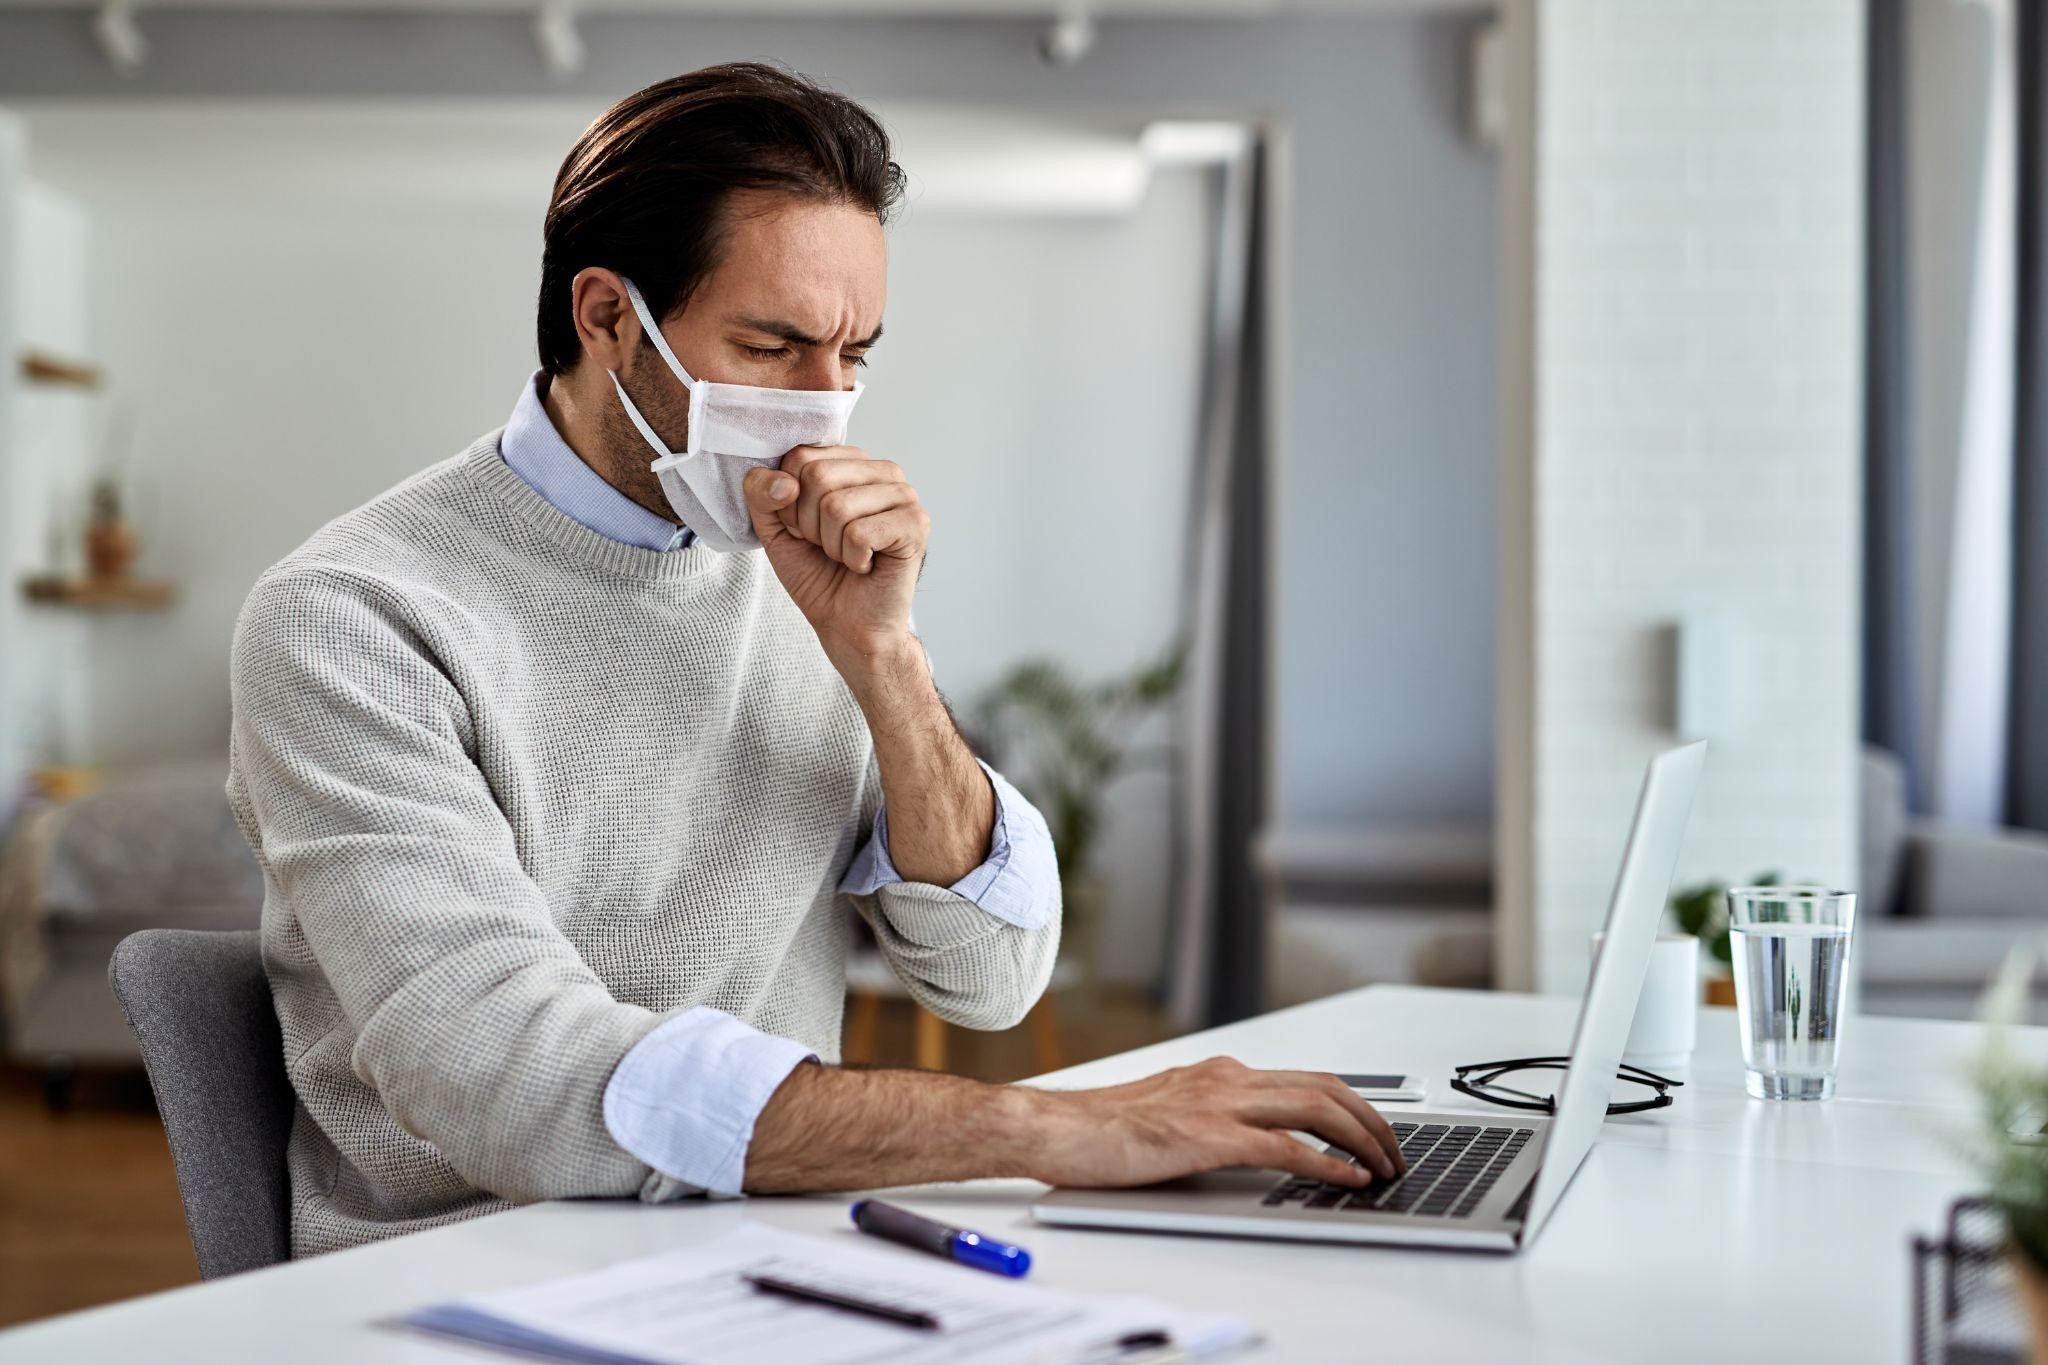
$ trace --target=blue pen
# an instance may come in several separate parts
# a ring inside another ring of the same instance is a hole
[[[851,1206],[852,1220],[859,1231],[1000,1275],[1019,1278],[1028,1272],[1031,1262],[1030,1254],[1022,1248],[998,1242],[971,1231],[949,1227],[879,1200],[861,1199]]]

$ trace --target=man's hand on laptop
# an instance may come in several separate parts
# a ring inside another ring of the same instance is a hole
[[[745,1190],[759,1193],[851,1189],[984,1177],[1023,1176],[1070,1187],[1135,1186],[1235,1166],[1263,1167],[1355,1187],[1401,1171],[1398,1142],[1384,1117],[1338,1078],[1323,1072],[1259,1070],[1220,1056],[1123,1085],[1074,1092],[992,1085],[935,1073],[798,1066],[759,1114],[746,1155]],[[1358,1157],[1356,1165],[1290,1136],[1299,1130]]]
[[[1032,1175],[1053,1185],[1076,1187],[1134,1186],[1232,1166],[1263,1167],[1353,1187],[1396,1176],[1402,1169],[1399,1144],[1385,1118],[1336,1076],[1325,1073],[1253,1069],[1231,1058],[1219,1057],[1127,1084],[1095,1090],[1038,1093],[1045,1102],[1046,1141]],[[1358,1157],[1356,1165],[1292,1138],[1291,1131],[1303,1131]]]

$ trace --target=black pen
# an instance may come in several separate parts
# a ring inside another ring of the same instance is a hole
[[[1135,1365],[1139,1362],[1159,1362],[1185,1360],[1187,1355],[1176,1347],[1170,1334],[1163,1330],[1143,1330],[1130,1332],[1099,1343],[1068,1359],[1068,1365],[1116,1365],[1117,1361]]]
[[[859,1313],[922,1330],[938,1330],[941,1325],[940,1320],[930,1313],[881,1303],[770,1275],[746,1272],[742,1277],[759,1291]]]

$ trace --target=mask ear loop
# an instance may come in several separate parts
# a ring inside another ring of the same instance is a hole
[[[665,443],[651,427],[625,392],[615,371],[608,372],[623,408],[630,421],[653,449],[663,453],[650,467],[657,471],[667,467],[682,457],[669,450]]]
[[[628,278],[621,277],[630,302],[647,336],[672,371],[690,394],[690,404],[686,445],[684,452],[670,451],[626,395],[616,373],[610,372],[612,380],[629,418],[651,446],[664,454],[650,466],[656,473],[669,468],[695,453],[703,426],[702,413],[707,387],[694,380],[672,351],[636,284]]]
[[[686,388],[694,391],[697,384],[673,353],[637,287],[631,280],[622,278],[631,304],[649,339],[667,364]]]

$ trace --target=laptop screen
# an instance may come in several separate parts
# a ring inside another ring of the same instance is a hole
[[[1703,765],[1705,741],[1666,751],[1651,761],[1640,792],[1631,831],[1609,907],[1602,944],[1583,1002],[1522,1234],[1525,1243],[1537,1234],[1588,1152],[1606,1115],[1677,861]]]

